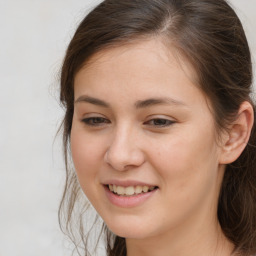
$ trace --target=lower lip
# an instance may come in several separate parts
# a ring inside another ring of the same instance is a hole
[[[108,187],[106,186],[104,186],[104,187],[107,197],[111,203],[118,207],[129,208],[138,206],[142,204],[146,201],[153,196],[158,189],[155,189],[146,193],[143,193],[131,196],[121,196],[117,195],[110,191]]]

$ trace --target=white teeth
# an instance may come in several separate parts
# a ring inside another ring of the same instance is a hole
[[[119,195],[126,196],[131,196],[135,194],[139,194],[143,192],[146,193],[150,191],[154,190],[155,187],[154,186],[150,187],[146,186],[132,186],[126,187],[114,185],[110,184],[111,185],[108,185],[110,191],[115,193]]]
[[[142,190],[142,186],[136,186],[135,191],[136,194],[142,193],[143,189]]]
[[[133,195],[135,192],[135,190],[133,186],[132,186],[125,188],[125,192],[126,195]],[[122,194],[121,195],[125,194],[124,193]]]
[[[124,194],[125,190],[125,188],[120,186],[118,186],[117,189],[117,194]]]
[[[143,186],[142,191],[143,189],[144,194],[146,192],[148,192],[149,188],[148,186]]]

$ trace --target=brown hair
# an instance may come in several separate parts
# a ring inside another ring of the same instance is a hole
[[[62,200],[60,205],[59,216],[60,223],[64,222],[62,228],[73,234],[72,223],[72,217],[81,193],[75,173],[69,165],[70,161],[69,142],[72,123],[74,100],[73,84],[75,75],[88,60],[96,53],[104,49],[118,46],[140,39],[153,37],[161,39],[165,44],[174,46],[179,54],[185,58],[193,67],[197,74],[198,84],[211,101],[215,117],[217,130],[224,129],[235,117],[242,102],[249,101],[254,106],[250,96],[252,85],[252,68],[250,52],[244,31],[239,18],[225,0],[105,0],[86,16],[79,26],[68,47],[62,68],[61,77],[61,86],[60,99],[66,111],[63,123],[63,137],[66,166],[66,182]],[[250,255],[256,253],[256,148],[254,144],[256,140],[256,132],[254,124],[249,142],[242,154],[236,161],[231,164],[227,165],[219,198],[218,211],[218,218],[223,231],[227,238],[233,242],[237,250],[244,255]],[[110,233],[104,225],[101,232],[107,235],[107,247],[108,255],[126,255],[125,240]],[[80,224],[80,234],[86,248],[87,242],[82,221],[75,220]],[[83,255],[88,255],[87,247]],[[84,214],[80,214],[81,220]]]

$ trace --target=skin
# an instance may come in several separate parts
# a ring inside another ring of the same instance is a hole
[[[234,246],[223,236],[217,218],[217,201],[226,163],[237,156],[226,153],[232,151],[231,143],[225,147],[231,135],[225,135],[221,141],[217,141],[215,127],[209,101],[192,79],[195,75],[191,67],[185,62],[181,65],[170,49],[166,49],[160,41],[150,40],[103,51],[93,56],[89,63],[77,73],[74,84],[75,100],[74,114],[71,133],[71,148],[73,161],[81,187],[91,203],[110,229],[116,234],[126,238],[128,256],[159,255],[163,256],[210,255],[231,255]],[[158,187],[154,194],[139,206],[127,208],[114,205],[107,198],[103,184],[110,179],[121,181],[133,180],[148,183]],[[165,99],[170,98],[168,102],[139,106],[139,102],[151,99]],[[248,135],[237,129],[239,134]],[[242,151],[242,146],[238,153]]]

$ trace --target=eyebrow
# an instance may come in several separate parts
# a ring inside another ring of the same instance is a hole
[[[156,105],[173,105],[182,106],[186,106],[186,104],[182,102],[168,97],[163,97],[165,98],[152,98],[144,100],[140,100],[135,103],[135,106],[137,109],[142,108],[150,107]]]
[[[102,100],[92,97],[84,95],[82,96],[80,96],[77,100],[76,98],[75,103],[84,102],[91,103],[89,104],[97,105],[103,107],[109,108],[110,106],[109,104]]]
[[[140,100],[135,103],[135,108],[138,109],[149,107],[156,105],[169,105],[184,106],[186,107],[187,105],[183,102],[167,97],[162,97],[164,98],[151,98],[144,100]],[[110,108],[110,104],[100,99],[92,97],[85,95],[81,95],[77,100],[76,98],[75,103],[84,102],[99,106],[107,108]]]

